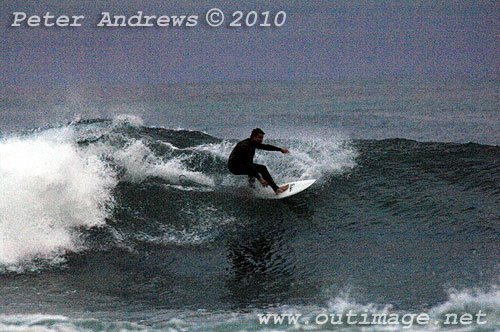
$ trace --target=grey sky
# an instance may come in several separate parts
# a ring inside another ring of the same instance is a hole
[[[202,81],[328,79],[364,77],[423,75],[437,76],[458,75],[498,77],[500,70],[500,1],[309,1],[165,1],[8,1],[2,0],[0,4],[1,14],[0,40],[2,44],[0,56],[0,80],[3,88],[14,88],[18,86],[50,86],[111,84],[126,85]],[[235,10],[284,11],[288,14],[286,24],[280,28],[211,28],[204,24],[204,12],[213,7],[221,8],[227,16]],[[199,15],[198,26],[190,28],[97,28],[96,23],[102,11],[128,15],[141,11],[146,15]],[[57,15],[86,15],[81,28],[46,28],[10,27],[13,11],[23,11],[30,15],[42,15],[48,11]]]

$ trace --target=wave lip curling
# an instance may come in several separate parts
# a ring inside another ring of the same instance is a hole
[[[0,141],[0,269],[19,270],[25,264],[37,259],[60,261],[60,255],[67,251],[74,251],[79,249],[78,229],[104,225],[112,199],[111,190],[116,184],[114,174],[105,163],[96,156],[79,149],[72,143],[60,137],[61,132],[56,131],[40,136],[34,136],[19,138],[11,138]]]

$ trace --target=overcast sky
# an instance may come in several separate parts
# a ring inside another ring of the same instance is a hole
[[[98,84],[131,85],[177,82],[260,80],[331,79],[364,77],[437,76],[460,75],[498,77],[500,70],[500,1],[313,1],[309,0],[285,1],[181,1],[169,0],[147,1],[26,1],[1,0],[0,57],[0,79],[2,87],[35,86],[94,85]],[[98,28],[96,24],[103,10],[115,15],[132,15],[141,10],[146,15],[198,15],[198,25],[190,28]],[[287,18],[283,27],[231,28],[227,27],[211,28],[205,22],[205,13],[212,7],[220,8],[228,18],[235,10],[277,13],[281,10],[286,12]],[[29,15],[43,15],[47,12],[57,15],[85,15],[81,27],[70,28],[30,27],[11,27],[15,11],[21,11]]]

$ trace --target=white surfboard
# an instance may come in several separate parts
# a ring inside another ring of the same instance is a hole
[[[313,180],[304,180],[292,182],[288,183],[290,187],[284,192],[279,194],[275,194],[275,193],[270,186],[262,187],[256,180],[255,186],[257,187],[252,190],[255,196],[259,198],[268,199],[281,199],[292,196],[303,191],[312,185],[316,180],[312,179]],[[287,184],[283,184],[278,186],[280,187]]]

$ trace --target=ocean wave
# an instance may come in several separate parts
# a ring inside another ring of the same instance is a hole
[[[252,223],[252,214],[242,213],[242,206],[248,205],[270,214],[279,207],[255,202],[241,189],[247,187],[247,177],[231,175],[227,169],[227,159],[236,141],[217,138],[198,131],[147,127],[139,118],[125,116],[110,120],[100,119],[74,122],[68,125],[5,138],[0,141],[0,261],[0,271],[20,271],[36,269],[42,263],[57,266],[64,262],[66,253],[118,246],[132,250],[140,244],[171,245],[203,245],[225,236],[226,227]],[[257,151],[255,162],[266,164],[278,184],[297,179],[317,178],[317,184],[294,201],[306,209],[286,217],[300,223],[303,216],[316,216],[312,222],[327,233],[333,229],[345,236],[360,234],[369,227],[393,227],[402,217],[412,228],[432,237],[437,233],[450,238],[458,234],[472,234],[491,237],[498,233],[498,168],[500,164],[500,150],[496,147],[468,144],[425,143],[399,139],[376,141],[349,141],[338,137],[315,139],[308,138],[303,140],[281,138],[267,142],[290,149],[290,154]],[[105,238],[108,245],[99,245],[94,239]]]
[[[196,131],[146,127],[140,118],[132,116],[121,116],[114,119],[79,120],[64,126],[40,130],[29,134],[6,137],[0,141],[0,232],[2,239],[0,246],[0,271],[20,271],[37,269],[41,264],[58,265],[65,261],[65,253],[90,249],[85,231],[96,227],[101,232],[121,235],[115,242],[123,244],[123,239],[156,243],[197,244],[211,241],[218,233],[215,228],[236,219],[225,196],[239,186],[246,186],[246,178],[234,176],[227,171],[227,158],[236,142],[212,137],[208,134]],[[255,161],[267,164],[277,182],[316,177],[320,179],[356,166],[356,151],[344,141],[322,139],[313,141],[270,141],[289,147],[292,153],[287,155],[258,152]],[[155,214],[146,215],[142,212],[145,201],[159,190],[167,205],[153,202]],[[127,229],[128,225],[137,223],[155,230],[151,235],[146,230],[140,239]],[[214,192],[214,198],[208,201],[198,200],[199,194]],[[147,197],[131,196],[134,191]],[[241,199],[235,194],[234,202]]]

